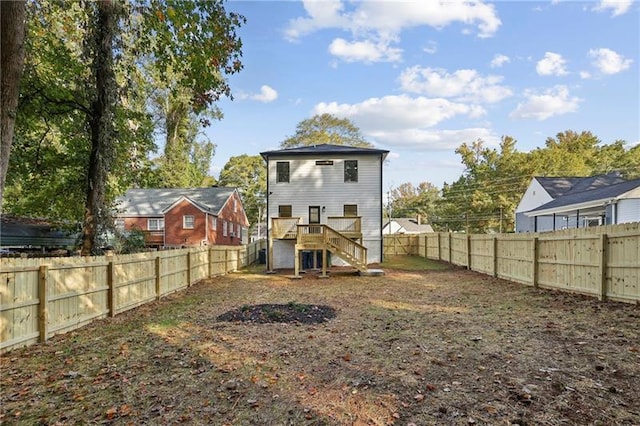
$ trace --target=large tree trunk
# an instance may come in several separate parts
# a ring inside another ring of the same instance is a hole
[[[20,82],[24,67],[25,43],[25,20],[26,2],[22,0],[16,1],[10,1],[2,0],[0,4],[0,79],[1,83],[0,98],[0,134],[0,214],[2,210],[4,188],[13,138],[16,112],[18,103]]]
[[[113,109],[116,99],[116,84],[113,69],[113,44],[116,28],[116,19],[115,6],[113,0],[103,0],[93,4],[89,1],[87,7],[91,8],[95,6],[97,15],[91,37],[91,47],[95,85],[95,97],[92,103],[89,121],[92,148],[89,161],[87,193],[81,255],[89,255],[93,253],[96,247],[96,238],[104,229],[104,225],[108,218],[109,212],[105,205],[106,185],[108,176],[112,162],[114,146],[114,136],[113,127],[114,113]]]

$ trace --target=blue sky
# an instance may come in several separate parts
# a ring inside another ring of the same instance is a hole
[[[441,187],[444,182],[453,182],[464,172],[455,148],[463,143],[481,139],[489,146],[497,146],[502,135],[515,137],[519,151],[529,151],[544,144],[545,139],[565,130],[590,130],[605,144],[622,138],[631,146],[640,143],[640,3],[629,0],[577,1],[367,1],[231,1],[226,8],[244,15],[248,22],[238,31],[242,39],[244,70],[228,79],[236,99],[219,102],[225,118],[205,130],[217,147],[211,170],[217,174],[231,156],[277,149],[281,141],[294,134],[297,123],[318,113],[329,113],[352,120],[375,147],[390,150],[389,162],[384,168],[384,191],[409,181],[414,184],[426,181]]]

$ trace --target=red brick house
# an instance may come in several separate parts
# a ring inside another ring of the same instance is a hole
[[[139,229],[145,232],[145,240],[148,246],[157,247],[180,247],[210,245],[239,245],[248,242],[248,222],[239,193],[235,188],[214,186],[205,188],[132,189],[117,200],[116,215],[116,227],[123,231]]]

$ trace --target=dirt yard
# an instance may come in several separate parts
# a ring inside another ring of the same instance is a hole
[[[420,271],[387,269],[384,277],[360,277],[335,274],[326,280],[314,274],[294,281],[281,274],[267,275],[256,268],[200,283],[187,290],[113,318],[102,320],[43,344],[9,352],[0,359],[0,424],[82,424],[347,425],[429,425],[433,424],[550,425],[639,425],[640,417],[640,306],[603,302],[588,297],[534,289],[458,269]],[[438,269],[438,265],[424,263],[417,266]]]

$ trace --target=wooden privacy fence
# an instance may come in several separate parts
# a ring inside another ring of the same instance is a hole
[[[237,270],[256,261],[260,250],[266,245],[263,240],[243,246],[217,246],[112,256],[28,259],[2,259],[0,265],[0,352],[46,340],[56,334],[64,333],[81,327],[96,319],[115,315],[183,289],[203,279]]]
[[[411,254],[464,266],[471,270],[532,286],[576,292],[594,296],[602,300],[607,299],[635,303],[640,303],[640,223],[577,229],[551,233],[516,234],[480,234],[432,233],[416,235],[391,236],[394,240],[390,242],[385,234],[385,254]],[[401,242],[406,242],[404,248],[392,250],[388,247],[398,247]]]

